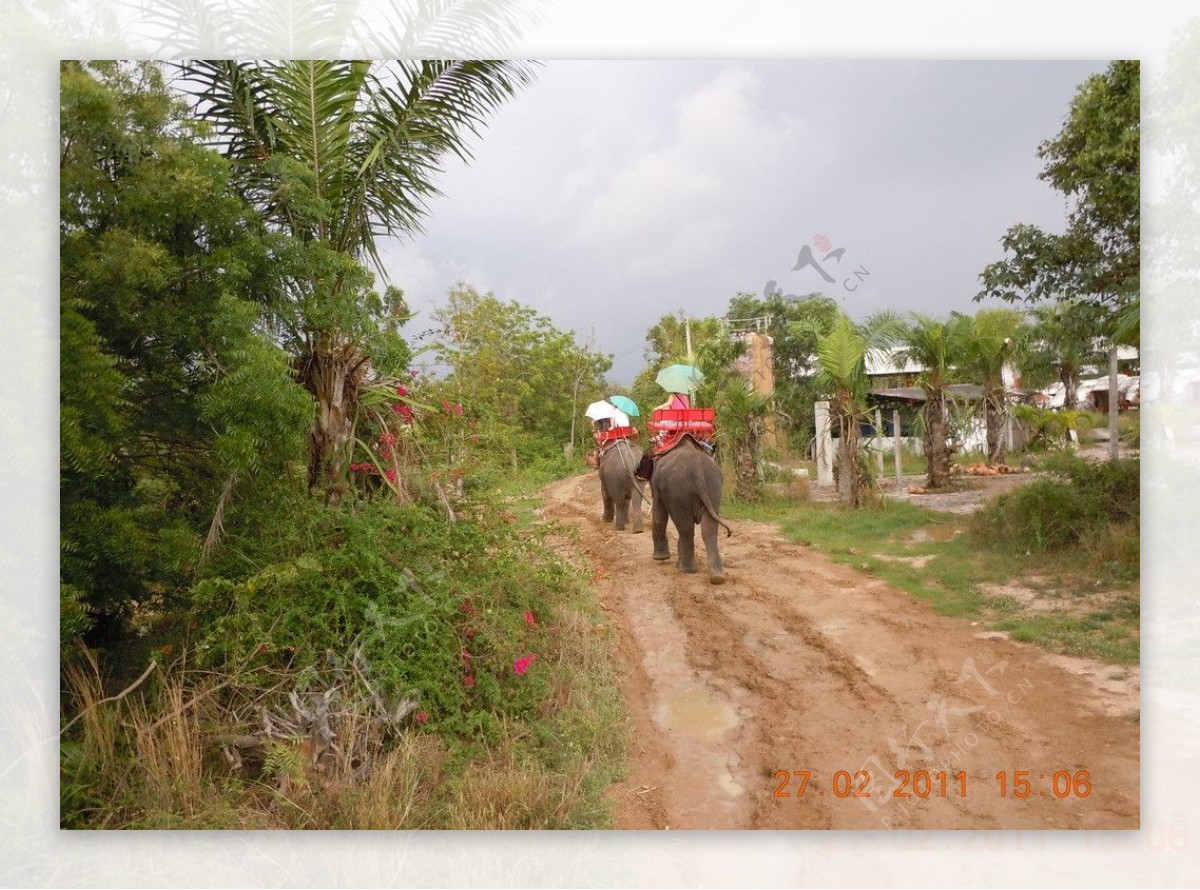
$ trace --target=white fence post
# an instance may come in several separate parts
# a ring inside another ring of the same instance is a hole
[[[815,444],[817,471],[817,484],[822,487],[831,487],[833,483],[833,464],[832,441],[830,426],[829,401],[819,401],[814,404],[816,433]]]
[[[883,438],[882,415],[881,409],[877,407],[874,413],[874,435],[872,439],[871,446],[874,453],[876,472],[876,480],[881,485],[884,472]]]
[[[898,488],[902,485],[902,456],[901,433],[900,413],[898,409],[894,409],[892,415],[893,417],[894,439],[894,458],[896,479]]]

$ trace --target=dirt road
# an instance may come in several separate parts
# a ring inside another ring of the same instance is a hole
[[[670,562],[652,561],[648,506],[645,533],[616,532],[602,520],[598,481],[594,473],[558,482],[546,491],[545,514],[577,528],[596,575],[598,596],[617,627],[624,691],[632,722],[629,776],[613,789],[616,828],[1045,829],[1136,829],[1139,824],[1139,729],[1135,702],[1106,689],[1125,669],[1069,662],[972,626],[969,620],[943,617],[871,575],[832,562],[814,550],[785,542],[772,526],[734,521],[734,537],[721,539],[728,583],[709,585],[697,535],[699,573],[685,576]]]

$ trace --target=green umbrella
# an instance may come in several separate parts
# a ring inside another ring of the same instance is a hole
[[[607,400],[626,414],[632,417],[640,416],[640,410],[635,402],[631,399],[625,396],[619,395],[612,395]]]
[[[703,374],[696,368],[690,365],[682,364],[676,364],[667,367],[660,371],[656,377],[656,383],[665,390],[672,393],[689,393],[703,383],[704,379]]]

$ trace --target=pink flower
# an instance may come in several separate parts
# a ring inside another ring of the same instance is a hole
[[[408,389],[402,385],[397,387],[397,395],[402,397],[408,395]]]
[[[422,710],[416,715],[416,719],[417,723],[421,724],[425,724],[428,719],[428,715],[426,711]]]
[[[524,619],[527,625],[531,627],[536,627],[536,622],[533,614],[531,610],[524,610],[523,615]]]
[[[475,679],[472,675],[468,675],[463,679],[464,686],[469,688],[475,686]]]
[[[393,469],[387,469],[385,474],[389,482],[395,483],[397,478],[396,471]]]
[[[410,377],[414,379],[418,376],[419,372],[418,371],[414,369],[410,369],[409,371]]]
[[[451,411],[451,404],[447,401],[443,399],[442,404],[443,409],[448,415]]]
[[[527,671],[532,663],[537,658],[537,654],[530,654],[514,660],[513,667],[515,675],[524,675]]]
[[[463,412],[463,408],[461,404],[454,404],[454,413],[457,415],[461,415]]]

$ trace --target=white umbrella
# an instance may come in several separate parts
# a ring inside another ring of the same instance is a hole
[[[610,403],[606,401],[597,401],[588,405],[585,411],[585,417],[595,421],[606,419],[612,420],[618,417],[626,417],[620,410]]]

